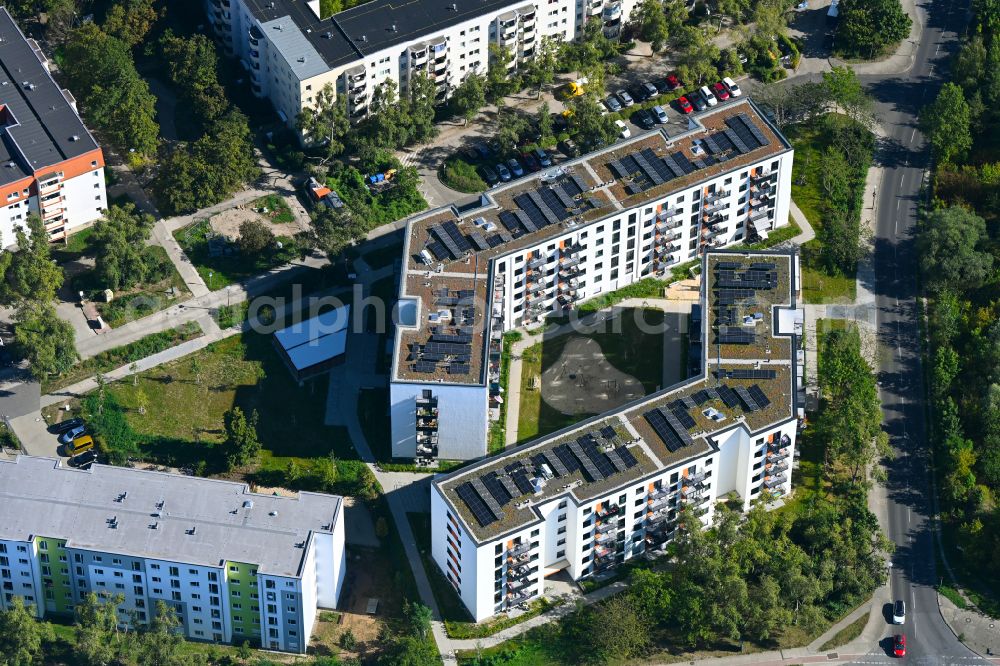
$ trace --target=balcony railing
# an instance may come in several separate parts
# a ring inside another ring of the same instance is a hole
[[[751,182],[757,182],[768,178],[772,175],[772,171],[769,169],[762,169],[750,175]]]
[[[618,515],[620,507],[616,504],[612,504],[610,505],[606,505],[600,510],[595,513],[599,519],[604,519],[608,517]]]
[[[769,477],[765,477],[764,482],[764,486],[769,489],[786,484],[787,482],[787,477],[783,474],[779,474],[774,476]]]
[[[518,557],[528,553],[530,550],[530,544],[526,543],[521,543],[513,545],[508,551],[508,555],[512,557]]]

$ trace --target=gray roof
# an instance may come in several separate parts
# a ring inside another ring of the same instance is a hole
[[[47,70],[6,9],[0,6],[0,104],[6,106],[10,115],[7,126],[0,129],[0,184],[7,184],[97,149],[98,145]]]
[[[342,497],[303,492],[294,498],[257,494],[241,483],[100,465],[85,471],[62,466],[57,459],[22,456],[13,461],[0,461],[0,503],[4,508],[0,524],[0,539],[27,540],[34,535],[65,539],[68,547],[217,567],[225,560],[257,564],[261,573],[285,576],[298,576],[306,552],[303,546],[314,532],[330,533],[341,516]],[[109,526],[114,517],[117,527]]]
[[[298,29],[290,17],[286,16],[261,24],[265,36],[273,44],[286,60],[294,73],[300,81],[308,79],[325,73],[329,68],[320,54],[307,38],[308,34]]]
[[[511,0],[478,0],[474,2],[447,0],[372,0],[338,13],[324,20],[319,19],[303,0],[245,0],[247,6],[261,24],[283,17],[289,17],[331,68],[358,60],[391,46],[416,42],[450,27],[510,6],[519,6]],[[268,40],[273,38],[273,32],[267,31]],[[531,6],[527,0],[522,5]]]

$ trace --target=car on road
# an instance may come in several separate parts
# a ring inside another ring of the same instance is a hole
[[[535,172],[541,168],[539,162],[532,152],[523,152],[521,155],[521,161],[528,171]]]
[[[905,624],[905,613],[906,615],[905,602],[902,600],[896,600],[893,607],[893,624],[900,625]]]
[[[59,443],[66,444],[70,442],[77,437],[85,433],[85,426],[81,425],[65,431],[58,438]]]
[[[69,459],[66,463],[70,466],[84,469],[88,469],[92,463],[97,460],[98,454],[92,449],[90,449]]]
[[[730,98],[730,94],[727,88],[722,81],[714,83],[711,90],[715,96],[720,101],[725,101]]]
[[[515,158],[511,158],[507,161],[507,165],[513,177],[518,178],[523,176],[525,172],[521,164]]]
[[[85,423],[82,418],[78,417],[62,421],[51,426],[50,430],[54,433],[60,434],[77,427],[83,426]]]
[[[668,122],[668,117],[665,110],[663,106],[658,105],[651,108],[652,114],[654,117],[656,122],[660,124],[664,124]]]
[[[624,89],[616,91],[615,95],[621,103],[623,107],[629,107],[633,106],[635,102],[632,96],[625,90]]]
[[[497,172],[493,168],[488,165],[483,165],[481,168],[481,173],[485,181],[491,186],[500,182],[500,178]]]
[[[904,634],[898,634],[893,637],[893,644],[892,653],[894,657],[900,658],[906,656],[906,638]]]
[[[655,119],[649,111],[644,109],[641,109],[632,114],[631,121],[638,126],[644,129],[652,129],[655,125]]]
[[[534,155],[537,160],[542,168],[548,167],[552,166],[552,160],[550,155],[545,149],[541,148],[535,148],[533,152]]]
[[[742,96],[742,91],[738,84],[729,77],[723,77],[722,82],[726,87],[729,93],[733,98]]]
[[[626,123],[621,120],[614,120],[615,124],[619,131],[619,134],[622,139],[626,139],[631,137],[631,132],[629,128]]]
[[[501,181],[505,182],[509,182],[512,178],[511,173],[508,169],[506,165],[501,162],[496,165],[496,170],[500,177]]]
[[[708,86],[703,86],[698,90],[701,96],[709,107],[713,107],[717,105],[718,101]]]
[[[640,85],[640,89],[643,94],[643,101],[651,99],[658,96],[659,92],[657,88],[652,82],[646,82]]]

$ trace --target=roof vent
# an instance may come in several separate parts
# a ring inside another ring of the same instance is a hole
[[[247,508],[248,509],[253,508],[253,501],[251,500],[245,500],[243,503],[243,508]]]
[[[301,549],[305,547],[305,541],[300,541],[302,542],[297,542],[295,545],[296,548],[300,548]]]
[[[276,517],[278,514],[277,510],[271,510],[268,515],[272,517]]]
[[[398,32],[397,26],[396,24],[392,24],[390,27],[390,31],[396,33],[394,32]]]
[[[364,43],[367,43],[367,36],[365,35],[361,35],[360,41]]]
[[[22,87],[26,89],[29,89],[31,85],[30,82],[26,81],[23,81],[22,83]]]
[[[116,497],[115,502],[120,503],[124,502],[124,501],[127,497],[127,491],[121,493]]]
[[[301,56],[298,58],[298,62],[303,63],[305,63],[307,59],[306,56]]]
[[[449,8],[452,10],[450,11],[457,11],[457,5],[456,3],[452,3]]]
[[[158,522],[154,522],[150,524],[149,525],[149,529],[156,530],[158,529]]]
[[[196,533],[196,526],[195,526],[188,530],[186,530],[186,534],[191,535],[195,535]]]
[[[332,39],[332,33],[328,31],[329,32],[324,33],[323,38],[328,39]]]
[[[13,161],[10,161],[6,163],[6,167],[9,168],[14,168],[15,164]]]
[[[118,525],[117,516],[113,516],[106,521],[110,529],[116,529]]]

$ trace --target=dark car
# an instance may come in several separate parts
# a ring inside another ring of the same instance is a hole
[[[462,154],[468,161],[473,162],[479,159],[479,154],[473,146],[469,146],[462,150]]]
[[[696,111],[700,112],[705,110],[708,106],[708,103],[702,95],[696,91],[697,92],[692,93],[687,96]]]
[[[489,185],[493,185],[497,184],[500,180],[500,178],[496,171],[489,165],[485,165],[481,167],[481,173],[485,180]]]
[[[654,86],[659,94],[664,94],[669,92],[673,89],[669,85],[666,78],[661,78],[653,81]]]
[[[641,109],[632,114],[631,121],[638,126],[644,129],[651,129],[655,126],[655,121],[652,115],[648,110]]]
[[[678,108],[681,112],[685,114],[689,114],[693,112],[693,107],[689,99],[685,96],[681,96],[676,100]]]
[[[50,430],[54,433],[61,434],[67,431],[84,425],[84,419],[77,417],[63,421],[62,421],[53,425]]]
[[[58,439],[59,443],[66,444],[72,441],[86,432],[85,426],[81,425],[63,432]]]
[[[487,145],[483,143],[476,143],[473,148],[480,159],[486,159],[491,156],[491,151]]]
[[[553,129],[558,133],[564,132],[568,127],[568,122],[567,118],[560,113],[551,113]]]
[[[551,157],[547,151],[541,148],[535,148],[534,154],[539,163],[541,167],[548,167],[552,166],[552,161]]]
[[[91,449],[71,458],[67,461],[69,466],[76,467],[84,469],[89,468],[90,465],[97,460],[98,455],[95,451]]]
[[[900,658],[906,656],[906,638],[904,634],[896,634],[893,639],[893,656]]]
[[[579,151],[577,145],[571,139],[567,139],[558,143],[557,147],[562,153],[568,157],[575,157]]]
[[[656,97],[659,93],[657,87],[653,83],[647,82],[641,85],[640,88],[643,94],[643,99],[646,100]]]
[[[536,157],[531,152],[525,152],[521,154],[521,161],[528,170],[532,172],[538,171],[541,167]]]
[[[616,113],[622,111],[622,106],[619,100],[613,95],[611,95],[604,102],[608,109],[612,112]]]

